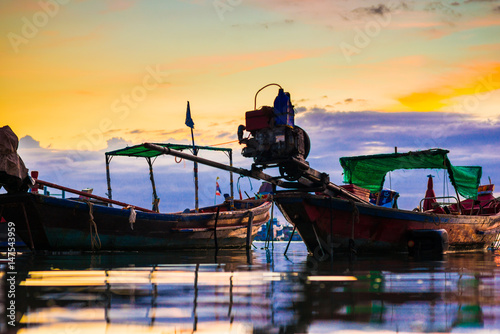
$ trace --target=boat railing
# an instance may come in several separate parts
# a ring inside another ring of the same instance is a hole
[[[88,200],[92,199],[104,203],[117,205],[128,209],[132,208],[145,212],[153,213],[157,213],[157,212],[137,206],[110,199],[95,195],[89,192],[86,192],[87,190],[81,191],[62,186],[52,183],[38,179],[34,179],[35,185],[37,189],[41,189],[42,185],[44,188],[44,192],[47,187],[57,189],[65,192],[65,197],[67,193],[75,194],[80,196],[77,200]],[[46,196],[54,195],[49,192]]]
[[[50,189],[46,186],[43,186],[43,194],[46,196],[59,197],[63,199],[67,198],[66,197],[66,193],[63,189],[61,192],[62,193],[54,193],[51,191],[48,190]]]
[[[419,211],[423,213],[423,209],[422,205],[425,200],[436,200],[435,205],[443,208],[443,210],[447,213],[451,213],[448,211],[450,211],[448,207],[450,204],[457,204],[456,206],[458,210],[458,213],[461,214],[461,209],[458,198],[455,196],[439,196],[435,197],[426,197],[422,199],[421,200],[419,204]],[[438,199],[442,200],[447,199],[451,199],[455,200],[455,203],[437,201]]]

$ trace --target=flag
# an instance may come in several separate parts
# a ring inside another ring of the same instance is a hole
[[[221,190],[217,180],[219,179],[217,176],[216,183],[216,193],[215,191],[216,196],[221,196]]]
[[[193,129],[194,127],[194,123],[191,117],[191,115],[189,101],[187,103],[187,109],[186,114],[185,125]]]

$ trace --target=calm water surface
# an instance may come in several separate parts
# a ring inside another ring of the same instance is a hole
[[[358,258],[351,262],[344,258],[321,263],[309,255],[301,242],[294,242],[284,257],[285,243],[274,243],[274,247],[266,250],[263,243],[257,242],[249,254],[244,250],[219,251],[216,257],[214,251],[174,251],[162,253],[75,254],[22,256],[16,257],[16,309],[19,318],[14,329],[3,313],[0,332],[11,330],[21,333],[72,333],[76,334],[121,333],[307,333],[416,332],[500,333],[500,252],[480,254],[450,254],[437,261],[415,261],[403,256]],[[7,295],[8,283],[3,279],[2,303],[9,302]],[[7,278],[7,269],[3,266],[2,275]]]

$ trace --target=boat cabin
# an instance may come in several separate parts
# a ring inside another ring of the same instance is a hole
[[[455,196],[436,196],[434,192],[432,176],[428,174],[428,187],[426,192],[415,211],[448,214],[477,215],[491,215],[500,212],[500,200],[494,197],[493,192],[494,188],[493,184],[479,186],[482,170],[480,166],[453,166],[447,156],[450,151],[441,149],[431,149],[427,150],[404,153],[383,154],[340,158],[340,162],[344,170],[344,182],[349,183],[342,188],[363,198],[369,197],[371,203],[376,205],[397,208],[397,200],[399,196],[397,192],[383,188],[385,178],[387,173],[399,169],[445,169],[456,192]]]

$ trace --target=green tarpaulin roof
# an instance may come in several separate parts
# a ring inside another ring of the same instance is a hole
[[[478,166],[453,166],[450,162],[447,156],[448,150],[438,149],[403,153],[383,154],[340,158],[340,163],[344,170],[344,182],[362,187],[374,192],[381,190],[383,186],[387,172],[402,169],[447,169],[451,182],[461,196],[468,198],[477,198],[477,191],[482,173],[482,168]]]
[[[121,149],[108,152],[104,153],[108,156],[120,156],[143,157],[154,157],[164,154],[158,151],[149,149],[140,144],[141,145],[137,145],[128,147]],[[193,146],[191,145],[174,144],[166,143],[156,143],[155,145],[166,147],[176,150],[182,151],[187,149],[192,150]],[[195,146],[197,150],[222,151],[231,152],[233,149],[204,146]]]

